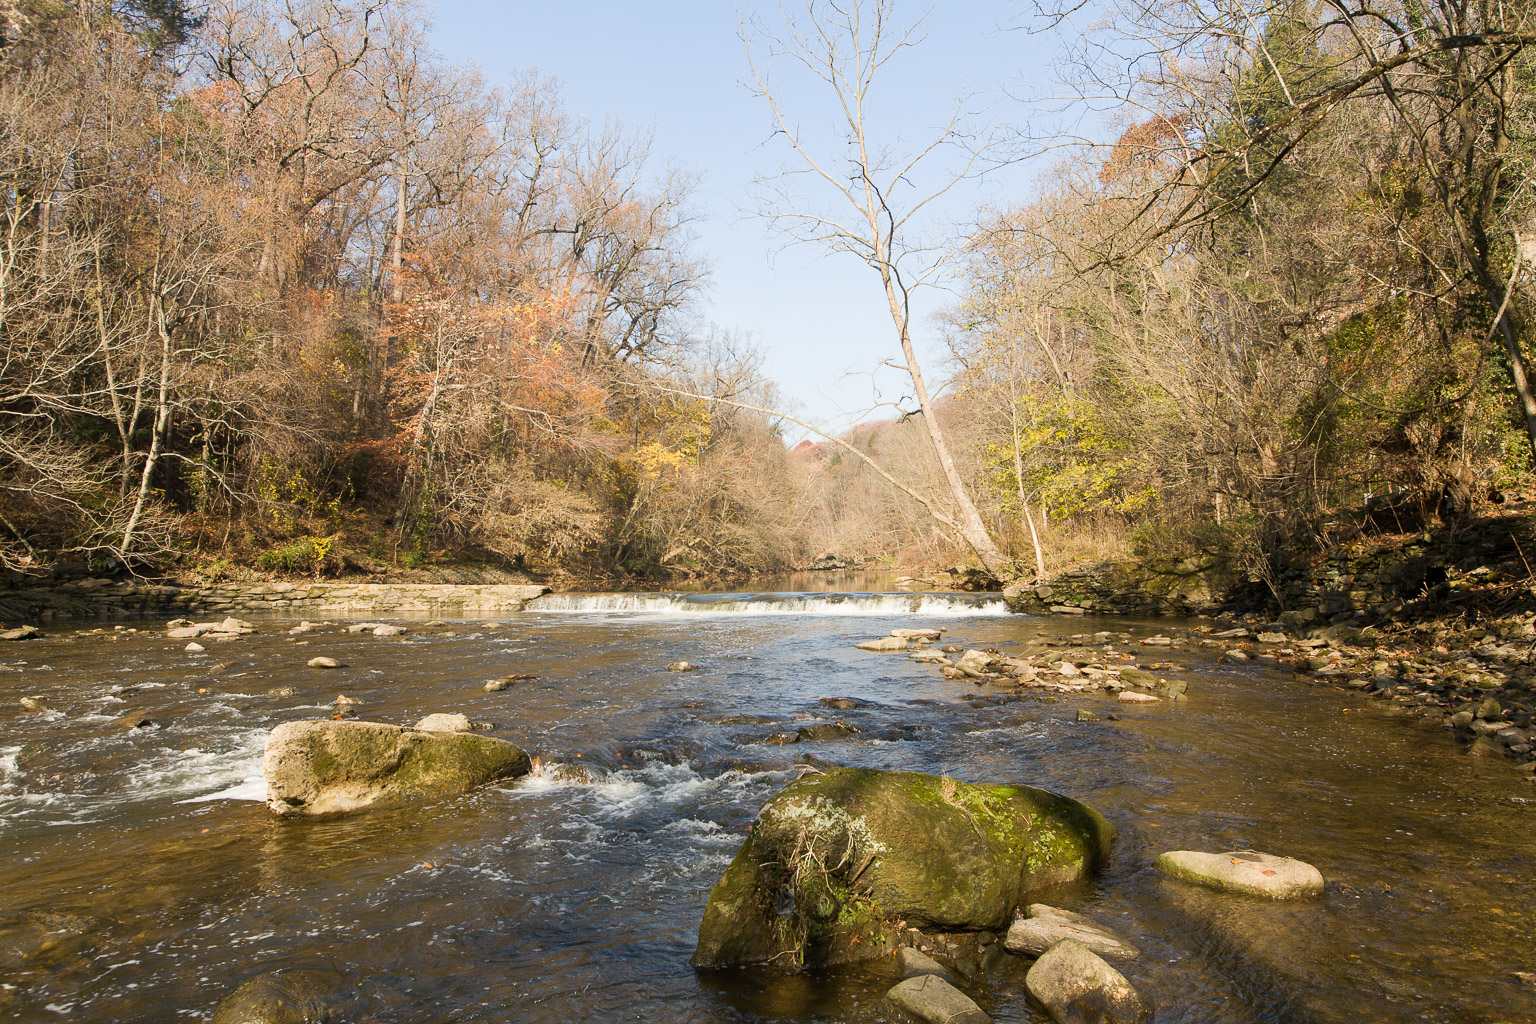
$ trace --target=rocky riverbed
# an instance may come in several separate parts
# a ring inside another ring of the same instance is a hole
[[[1536,817],[1520,767],[1504,758],[1469,758],[1437,722],[1395,713],[1400,703],[1295,674],[1294,660],[1337,649],[1260,639],[1257,623],[1014,616],[987,597],[863,595],[598,595],[489,619],[245,617],[60,629],[0,649],[0,953],[0,1015],[26,1020],[206,1019],[239,988],[253,999],[289,978],[292,999],[327,1002],[338,974],[380,1019],[760,1021],[897,1021],[887,995],[920,960],[890,957],[804,971],[696,971],[691,965],[708,901],[763,807],[805,772],[875,768],[981,785],[1022,782],[1100,811],[1119,834],[1101,873],[1021,897],[1041,920],[1077,915],[1139,949],[1140,957],[1106,960],[1165,1022],[1516,1020],[1536,991],[1529,984]],[[439,713],[539,758],[537,770],[454,795],[316,820],[287,820],[268,811],[260,758],[274,727],[296,721],[364,720],[404,728]],[[908,920],[907,947],[939,964],[977,1010],[1001,1022],[1046,1020],[1028,979],[1035,956],[1002,952],[1013,926],[990,928],[990,947]],[[1253,851],[1302,859],[1328,882],[1322,895],[1272,903],[1177,881],[1153,865],[1169,851],[1230,852],[1243,871]],[[899,651],[863,651],[854,646],[901,630]],[[913,661],[908,646],[954,663]],[[1183,681],[1182,701],[1156,689]],[[1159,699],[1126,703],[1113,689]]]

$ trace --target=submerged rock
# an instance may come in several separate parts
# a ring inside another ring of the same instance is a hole
[[[673,672],[687,672],[696,670],[697,666],[687,661],[678,661],[668,665],[667,670]]]
[[[263,759],[269,809],[282,816],[321,816],[450,795],[493,780],[523,776],[532,768],[528,756],[512,743],[471,733],[424,731],[377,723],[349,721],[304,721],[281,724],[270,734]]]
[[[1114,830],[1099,814],[1074,800],[1025,786],[970,784],[920,773],[834,768],[795,781],[764,805],[749,836],[709,897],[693,962],[704,968],[756,963],[791,969],[803,964],[843,962],[885,956],[897,946],[897,924],[949,931],[1000,929],[1010,921],[1013,909],[1038,889],[1083,878],[1106,862]]]
[[[1133,986],[1117,971],[1082,943],[1073,939],[1066,939],[1055,944],[1041,956],[1026,974],[1026,986],[1031,996],[1041,1003],[1056,1024],[1151,1024],[1153,1012]]]
[[[89,919],[71,914],[45,910],[32,910],[0,919],[0,962],[11,964],[13,969],[55,965],[78,957],[87,951],[95,924]]]
[[[550,781],[567,784],[590,785],[606,782],[609,778],[609,774],[603,767],[556,762],[544,765],[536,770],[537,775]]]
[[[906,979],[888,991],[885,1001],[902,1012],[930,1024],[990,1024],[991,1018],[972,1000],[942,977],[934,974],[924,974]]]
[[[337,971],[301,967],[297,969],[281,969],[250,978],[220,1002],[213,1015],[212,1024],[336,1024],[351,1018],[359,1001],[349,980]]]
[[[1032,904],[1027,909],[1027,917],[1016,919],[1006,935],[1005,946],[1009,952],[1038,957],[1063,939],[1075,939],[1100,956],[1128,959],[1139,957],[1141,951],[1106,926],[1080,915],[1043,904]]]
[[[47,712],[49,709],[46,704],[41,698],[35,697],[22,697],[19,701],[20,706],[23,711],[33,713],[40,713]]]
[[[1320,895],[1324,888],[1324,878],[1314,866],[1299,860],[1248,851],[1221,852],[1169,851],[1156,858],[1154,866],[1165,875],[1211,888],[1279,899]]]
[[[858,733],[859,729],[847,723],[839,721],[831,723],[822,723],[810,726],[802,727],[797,730],[797,736],[802,741],[818,741],[843,739]]]

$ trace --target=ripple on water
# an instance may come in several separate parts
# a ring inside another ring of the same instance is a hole
[[[853,651],[854,639],[942,619],[955,643],[994,647],[1127,624],[1007,617],[975,598],[793,596],[693,598],[661,595],[517,616],[499,633],[473,627],[394,644],[370,636],[326,635],[324,649],[353,668],[319,675],[302,667],[316,649],[270,629],[224,646],[240,671],[215,676],[147,632],[112,644],[58,642],[48,649],[52,675],[0,675],[0,707],[37,692],[55,713],[6,717],[0,755],[0,908],[50,908],[95,918],[83,955],[7,977],[0,1017],[49,1020],[59,1006],[80,1022],[207,1017],[217,997],[260,969],[321,960],[387,987],[385,1019],[534,1024],[637,1019],[723,1024],[750,1021],[872,1021],[885,980],[853,970],[826,976],[697,975],[686,965],[705,902],[761,804],[797,773],[799,757],[1033,784],[1073,795],[1105,811],[1122,833],[1105,878],[1051,897],[1104,918],[1148,950],[1128,972],[1159,999],[1158,1024],[1526,1020],[1531,996],[1514,978],[1536,941],[1527,907],[1536,902],[1536,814],[1507,804],[1513,772],[1461,757],[1435,733],[1379,715],[1337,713],[1352,697],[1303,686],[1261,668],[1228,669],[1189,651],[1194,682],[1187,704],[1083,725],[1075,709],[1120,710],[1099,698],[1033,696],[1000,705],[899,656]],[[539,776],[438,802],[321,822],[273,821],[261,807],[260,748],[274,723],[326,715],[338,690],[358,700],[367,719],[407,724],[432,711],[462,711],[549,762],[600,765],[607,773],[591,784]],[[1274,907],[1174,886],[1148,868],[1161,849],[1242,847],[1305,857],[1342,885],[1317,902]],[[737,740],[827,714],[818,697],[853,696],[861,706],[839,713],[863,731],[843,741],[764,748]],[[1036,1020],[1021,994],[1021,963],[1011,961],[977,994],[1001,1024]],[[164,723],[158,730],[120,730],[111,719],[131,707]],[[515,672],[539,677],[486,694],[484,680]],[[687,675],[664,670],[680,658],[702,666]]]

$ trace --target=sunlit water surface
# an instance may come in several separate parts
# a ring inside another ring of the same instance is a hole
[[[559,596],[495,625],[468,620],[388,639],[326,631],[290,637],[279,620],[259,622],[263,632],[190,654],[158,632],[53,637],[0,650],[0,939],[31,911],[81,919],[85,934],[20,960],[0,946],[0,1018],[33,1021],[207,1020],[219,998],[252,974],[282,966],[334,966],[367,986],[379,1021],[883,1021],[877,1000],[892,980],[875,966],[829,974],[696,973],[687,963],[707,896],[760,805],[794,776],[800,758],[1033,784],[1074,796],[1102,810],[1121,830],[1113,864],[1102,878],[1048,896],[1113,924],[1146,950],[1125,972],[1156,1002],[1158,1022],[1536,1021],[1536,989],[1518,975],[1536,970],[1536,804],[1512,765],[1467,758],[1439,730],[1392,715],[1378,705],[1269,670],[1218,666],[1196,651],[1163,654],[1190,667],[1189,701],[1128,709],[1099,697],[1016,696],[940,678],[934,669],[851,646],[898,626],[945,625],[951,641],[1028,653],[1031,640],[1102,629],[1154,632],[1121,620],[1010,617],[994,599],[953,595],[815,595]],[[614,773],[595,786],[524,780],[425,805],[315,823],[273,820],[261,803],[260,756],[266,732],[280,721],[328,716],[338,692],[362,701],[361,718],[406,724],[431,711],[464,712],[549,762],[592,763]],[[1160,879],[1149,863],[1163,849],[1246,847],[1311,860],[1335,885],[1318,901],[1274,904],[1196,890]],[[1010,958],[974,994],[999,1021],[1045,1020],[1023,995],[1023,962]],[[851,740],[772,747],[753,739],[835,716],[862,730]],[[481,684],[509,672],[539,676],[495,694]],[[114,721],[131,711],[163,724],[131,731]],[[830,713],[817,700],[850,696],[867,706]],[[325,673],[303,665],[323,653],[350,667]],[[1119,715],[1119,721],[1076,722],[1080,706]],[[39,696],[53,711],[21,714],[19,697]],[[666,671],[678,659],[700,666],[691,674]]]

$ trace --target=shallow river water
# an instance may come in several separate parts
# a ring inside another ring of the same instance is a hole
[[[1155,623],[1011,616],[994,599],[958,595],[849,597],[803,595],[553,597],[498,623],[463,620],[386,639],[328,629],[290,637],[286,621],[259,621],[260,633],[187,654],[158,627],[80,638],[64,627],[0,652],[0,1020],[99,1022],[208,1020],[218,999],[250,975],[282,966],[332,966],[369,987],[378,1021],[576,1022],[884,1021],[876,1002],[892,981],[870,966],[829,974],[697,973],[687,964],[706,899],[760,805],[790,779],[800,758],[1032,784],[1073,796],[1103,811],[1121,831],[1111,869],[1096,881],[1047,894],[1049,901],[1105,919],[1146,951],[1125,973],[1156,1002],[1158,1022],[1527,1022],[1535,1019],[1536,924],[1536,803],[1513,766],[1465,757],[1445,735],[1357,696],[1296,681],[1274,669],[1222,666],[1187,648],[1165,656],[1190,667],[1187,702],[1130,708],[1096,696],[1012,695],[943,679],[931,668],[851,646],[900,626],[945,625],[949,641],[1028,654],[1032,641],[1104,629],[1151,635]],[[281,721],[328,716],[338,692],[360,701],[359,718],[407,724],[432,711],[464,712],[548,762],[591,763],[613,772],[602,784],[559,784],[535,777],[427,805],[319,822],[275,821],[261,804],[260,757],[266,731]],[[1166,882],[1149,865],[1159,851],[1251,848],[1312,861],[1332,883],[1322,899],[1277,905]],[[1000,1022],[1045,1020],[1023,995],[1023,963],[1010,957],[974,994]],[[862,730],[849,740],[765,747],[752,739],[835,716]],[[80,934],[39,950],[35,922],[69,920]],[[512,672],[539,677],[487,694],[483,681]],[[161,724],[129,731],[114,721],[130,711]],[[350,666],[325,673],[303,663],[324,653]],[[860,700],[860,709],[828,713],[818,697]],[[40,697],[51,711],[21,714],[20,697]],[[1081,706],[1119,719],[1078,723]],[[666,671],[681,658],[700,666],[691,674]]]

